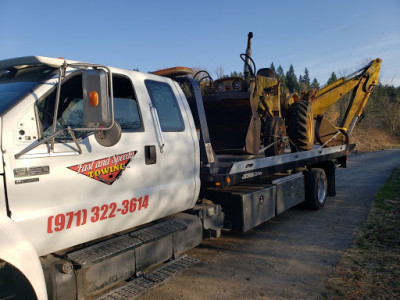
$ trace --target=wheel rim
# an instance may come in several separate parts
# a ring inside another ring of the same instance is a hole
[[[283,139],[286,135],[285,126],[283,123],[279,128],[278,135],[278,139],[282,140],[281,141],[277,143],[279,151],[279,152],[283,151],[285,147],[285,143]]]
[[[324,203],[326,194],[325,189],[325,183],[323,178],[320,178],[318,181],[318,186],[317,191],[318,201],[321,205],[322,204]]]
[[[313,138],[313,134],[312,134],[313,132],[312,127],[313,123],[311,122],[313,122],[311,114],[309,114],[307,115],[308,121],[308,125],[307,123],[308,129],[308,142],[311,143]]]
[[[264,134],[264,146],[270,146],[265,151],[265,156],[270,156],[279,155],[283,153],[286,146],[286,143],[284,139],[286,136],[285,124],[283,119],[279,117],[275,116],[274,118],[268,119],[265,127]]]

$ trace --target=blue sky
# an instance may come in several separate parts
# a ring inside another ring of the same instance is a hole
[[[320,83],[325,84],[333,70],[338,75],[343,75],[360,67],[371,59],[378,57],[382,58],[381,83],[400,86],[400,0],[348,0],[258,1],[254,0],[240,1],[211,1],[207,0],[197,1],[150,0],[132,1],[122,0],[106,1],[100,0],[36,1],[0,0],[0,59],[30,55],[61,57],[130,69],[136,68],[144,72],[175,66],[202,67],[208,70],[215,79],[215,70],[221,66],[227,75],[232,71],[242,71],[243,65],[238,55],[245,51],[248,31],[253,31],[252,56],[258,68],[267,67],[274,61],[275,66],[282,65],[285,73],[292,63],[297,76],[302,75],[306,66],[309,70],[311,78],[316,77]]]

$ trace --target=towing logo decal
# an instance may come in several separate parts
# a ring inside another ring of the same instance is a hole
[[[132,151],[123,154],[119,154],[93,161],[87,162],[69,167],[67,168],[71,170],[88,177],[109,185],[113,184],[121,175],[135,155],[138,151]]]

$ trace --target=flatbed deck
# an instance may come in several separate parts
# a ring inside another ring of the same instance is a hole
[[[206,180],[213,182],[223,187],[233,185],[252,180],[256,178],[272,175],[278,173],[286,172],[293,169],[314,165],[318,165],[327,161],[338,160],[339,163],[344,161],[346,156],[356,146],[353,144],[324,148],[319,148],[312,150],[303,152],[287,153],[277,156],[265,157],[260,155],[256,156],[252,155],[216,155],[214,167],[217,171],[207,175]]]

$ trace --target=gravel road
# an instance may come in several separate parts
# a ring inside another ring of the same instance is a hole
[[[374,195],[385,182],[392,169],[400,165],[400,149],[359,154],[352,154],[349,158],[347,169],[337,169],[337,196],[329,199],[323,210],[312,211],[299,207],[295,207],[267,222],[244,234],[225,234],[219,239],[206,240],[198,247],[188,252],[188,255],[201,260],[201,262],[166,284],[149,292],[141,299],[309,299],[322,299],[325,291],[325,282],[342,254],[352,243],[356,229],[362,225],[368,215]]]

